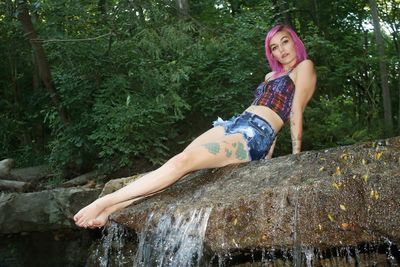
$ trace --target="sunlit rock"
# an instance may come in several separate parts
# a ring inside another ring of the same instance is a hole
[[[297,248],[303,249],[307,247],[323,250],[337,247],[354,246],[361,244],[379,242],[384,238],[399,243],[400,239],[400,197],[400,137],[377,142],[372,142],[320,151],[315,151],[221,168],[197,172],[187,177],[160,194],[134,204],[111,216],[112,220],[133,230],[137,233],[141,232],[149,215],[155,213],[158,219],[173,206],[178,214],[184,214],[194,209],[211,208],[204,240],[204,247],[213,253],[220,254],[228,252],[277,248],[289,249],[295,253]],[[108,184],[116,189],[115,183],[122,181],[115,181]]]

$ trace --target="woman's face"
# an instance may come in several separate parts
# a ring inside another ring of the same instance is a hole
[[[290,34],[288,32],[284,31],[280,31],[275,34],[271,40],[269,45],[272,55],[278,62],[282,64],[287,71],[289,68],[294,66],[296,62],[296,51],[295,46]],[[286,69],[285,67],[286,65],[287,67]]]

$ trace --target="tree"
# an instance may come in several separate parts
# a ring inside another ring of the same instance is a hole
[[[392,134],[393,130],[392,112],[391,103],[390,92],[388,82],[388,76],[385,58],[384,44],[380,26],[378,11],[377,4],[375,0],[369,0],[373,20],[374,30],[375,37],[378,50],[379,58],[380,80],[382,90],[383,102],[384,114],[384,118],[385,132],[388,137]]]
[[[26,4],[23,0],[18,1],[18,18],[23,27],[23,29],[31,45],[34,54],[35,64],[39,72],[39,75],[45,87],[49,92],[54,105],[56,106],[60,118],[62,123],[66,126],[69,122],[69,118],[66,110],[62,105],[61,99],[56,89],[52,79],[50,68],[48,61],[43,48],[37,35],[32,23],[31,17],[29,14]]]

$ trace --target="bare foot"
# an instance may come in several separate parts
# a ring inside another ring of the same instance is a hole
[[[90,204],[79,211],[74,217],[75,224],[80,227],[86,227],[90,226],[89,222],[97,218],[103,211],[106,207],[106,203],[105,203],[104,199],[100,198]]]
[[[92,229],[97,228],[103,227],[107,222],[109,217],[109,216],[112,212],[107,209],[105,209],[94,219],[89,221],[88,223],[88,227]]]

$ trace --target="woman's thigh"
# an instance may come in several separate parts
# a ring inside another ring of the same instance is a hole
[[[223,126],[218,126],[213,128],[212,128],[202,134],[192,141],[185,149],[186,150],[193,147],[198,146],[210,141],[211,140],[217,140],[222,139],[225,135],[225,131]]]
[[[218,138],[212,138],[216,136],[211,134],[203,136],[198,142],[192,144],[186,148],[184,152],[189,156],[189,164],[190,166],[187,171],[191,171],[208,168],[222,167],[231,164],[242,163],[250,161],[247,144],[242,134],[240,132],[235,134],[223,135]]]

